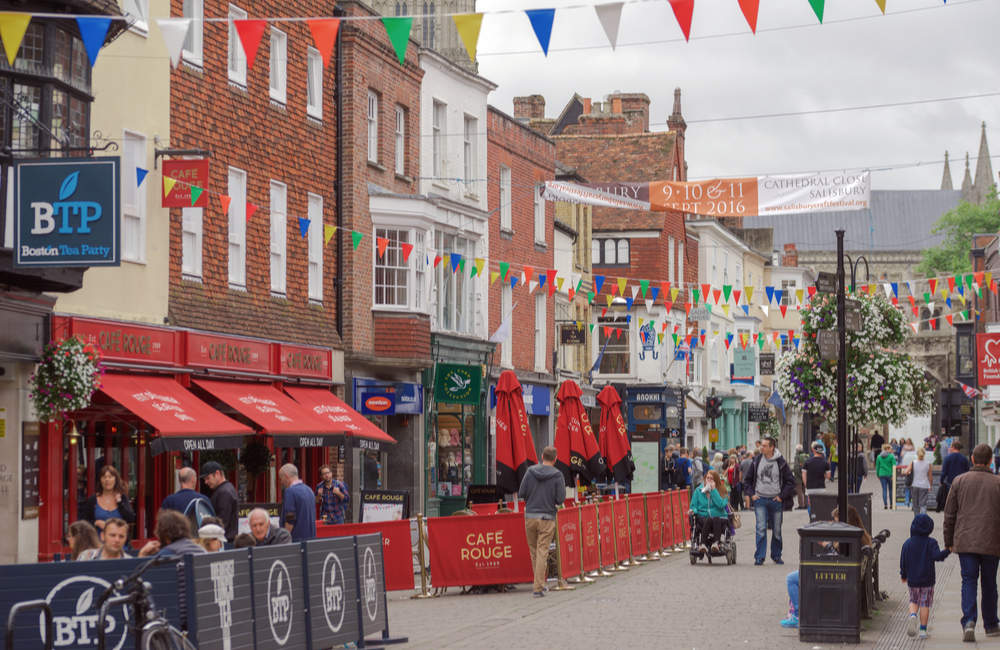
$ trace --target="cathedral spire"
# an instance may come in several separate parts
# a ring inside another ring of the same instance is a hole
[[[949,156],[947,150],[944,155],[944,170],[940,190],[954,190],[952,178],[950,169]]]
[[[961,188],[962,194],[962,199],[969,202],[974,202],[972,179],[970,169],[970,159],[969,154],[967,151],[965,161],[965,170]]]
[[[987,140],[986,131],[986,125],[984,120],[981,129],[981,136],[973,186],[973,197],[975,203],[982,204],[985,200],[992,186],[995,184]]]

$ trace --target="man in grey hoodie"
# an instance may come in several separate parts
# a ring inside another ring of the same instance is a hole
[[[769,523],[772,530],[771,557],[776,564],[782,564],[782,538],[781,531],[784,503],[790,503],[795,491],[794,477],[786,460],[776,448],[776,440],[770,436],[762,439],[761,456],[755,457],[744,477],[743,490],[748,507],[751,503],[755,511],[756,535],[755,565],[762,565],[766,555],[767,547],[766,532]]]
[[[555,533],[557,507],[565,502],[566,488],[562,472],[555,467],[557,452],[556,447],[548,446],[542,450],[542,463],[530,466],[523,479],[518,492],[519,497],[525,500],[525,524],[527,541],[534,570],[533,597],[544,597],[547,572],[548,549]]]

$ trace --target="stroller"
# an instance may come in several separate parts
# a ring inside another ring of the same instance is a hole
[[[733,512],[727,505],[727,512],[728,516],[721,527],[722,533],[718,539],[714,539],[711,535],[702,535],[702,518],[697,516],[693,512],[689,512],[689,522],[691,533],[690,563],[694,565],[705,556],[711,565],[713,557],[725,557],[727,565],[735,564],[737,560],[737,549],[735,541],[735,530]],[[713,550],[713,545],[717,545],[717,550]]]

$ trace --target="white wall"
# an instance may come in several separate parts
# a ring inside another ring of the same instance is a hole
[[[35,365],[27,362],[5,362],[5,372],[0,383],[0,408],[5,409],[5,433],[0,439],[0,529],[9,532],[0,536],[0,564],[37,562],[38,542],[38,518],[21,520],[21,424],[24,419],[33,419],[27,395],[29,377]]]

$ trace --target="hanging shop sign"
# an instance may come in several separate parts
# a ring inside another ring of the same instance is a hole
[[[584,330],[573,325],[560,325],[560,342],[563,344],[586,344],[586,333]]]
[[[1000,333],[978,333],[976,337],[977,347],[978,383],[979,387],[995,385],[1000,385]]]
[[[775,353],[761,353],[759,359],[759,367],[761,376],[774,376],[775,357]]]
[[[14,160],[14,265],[20,267],[118,266],[120,262],[120,159],[116,157]]]
[[[542,416],[549,416],[551,412],[551,391],[548,387],[531,384],[522,384],[523,391],[522,395],[526,411],[529,415]]]
[[[181,347],[180,337],[182,332],[148,326],[74,317],[56,317],[56,332],[68,324],[67,335],[79,337],[83,342],[97,346],[101,351],[103,360],[109,361],[172,365],[177,365],[177,354]]]
[[[161,207],[171,208],[176,207],[184,208],[197,207],[208,207],[209,188],[209,159],[173,159],[162,161],[162,174],[164,181]],[[202,190],[196,201],[192,203],[192,187]],[[169,179],[180,182],[171,183]]]
[[[734,351],[734,360],[731,381],[743,383],[753,384],[756,372],[756,349],[752,347],[744,349],[736,348]]]
[[[762,422],[770,419],[770,408],[765,404],[757,403],[747,404],[748,421],[753,422]]]
[[[479,403],[481,388],[481,370],[479,366],[443,363],[437,363],[435,373],[435,400],[440,403],[461,404],[475,405]]]

